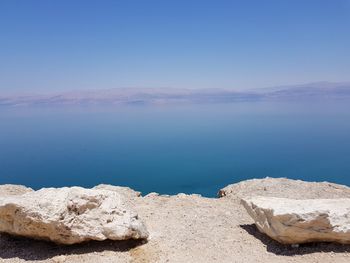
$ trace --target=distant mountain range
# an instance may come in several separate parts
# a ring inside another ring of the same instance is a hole
[[[350,83],[339,83],[320,82],[309,84],[277,87],[244,91],[238,91],[227,89],[184,89],[162,88],[120,88],[104,90],[70,92],[50,94],[9,95],[5,96],[0,96],[0,106],[61,105],[119,105],[168,104],[201,103],[228,103],[250,101],[284,101],[345,100],[350,100]]]

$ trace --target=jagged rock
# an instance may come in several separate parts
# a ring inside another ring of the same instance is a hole
[[[38,191],[29,192],[22,195],[0,197],[0,232],[23,236],[38,239],[50,240],[62,244],[72,244],[90,240],[97,240],[101,241],[107,239],[115,240],[136,239],[144,239],[148,237],[148,233],[144,225],[138,218],[137,214],[129,209],[129,207],[123,196],[116,191],[112,191],[99,189],[86,189],[79,187],[63,188],[44,188]]]
[[[242,199],[242,203],[251,217],[253,218],[258,229],[273,239],[281,243],[288,244],[297,244],[311,242],[336,242],[346,244],[350,244],[350,199],[346,198],[334,199],[312,199],[300,200],[283,198],[267,197],[253,197],[249,199]]]

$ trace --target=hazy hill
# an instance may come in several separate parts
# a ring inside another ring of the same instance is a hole
[[[346,100],[350,99],[350,83],[336,83],[320,82],[301,85],[287,86],[243,91],[239,91],[227,89],[184,89],[162,88],[150,88],[146,89],[136,88],[120,88],[104,90],[82,91],[47,94],[12,95],[0,96],[0,106],[6,106],[35,105],[111,105],[134,104],[162,104],[205,103],[229,103],[243,101],[266,101],[271,100],[275,101],[314,100]]]

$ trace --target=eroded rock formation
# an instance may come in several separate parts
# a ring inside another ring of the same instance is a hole
[[[350,244],[350,199],[346,198],[332,199],[312,199],[300,200],[284,198],[268,197],[254,197],[246,199],[242,199],[242,203],[251,217],[253,218],[258,229],[265,234],[281,243],[288,244],[297,244],[311,242],[319,242],[323,241],[330,242],[336,242],[346,244]]]
[[[78,243],[90,240],[98,240],[100,241],[108,239],[115,240],[138,239],[144,239],[148,237],[148,233],[145,226],[139,219],[137,214],[132,210],[122,194],[119,194],[116,187],[114,191],[102,189],[86,189],[79,187],[46,188],[36,191],[30,191],[21,195],[5,196],[0,196],[0,232],[40,239],[50,240],[62,244],[71,244]]]

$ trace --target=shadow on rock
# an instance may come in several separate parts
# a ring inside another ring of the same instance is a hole
[[[92,241],[68,246],[62,245],[58,245],[54,243],[43,241],[34,240],[26,238],[12,236],[5,234],[0,234],[0,259],[20,258],[26,260],[43,260],[52,258],[56,256],[64,255],[79,254],[108,251],[127,252],[132,249],[146,243],[146,240],[136,240],[114,241],[110,240],[102,241]]]
[[[295,248],[289,245],[285,245],[281,244],[274,240],[270,238],[266,235],[260,232],[254,224],[239,225],[243,229],[248,233],[261,241],[265,246],[266,244],[267,251],[273,253],[277,255],[286,256],[291,256],[309,254],[320,252],[346,253],[350,253],[350,245],[345,245],[334,243],[327,243],[323,242],[313,243],[300,244],[300,246]]]

